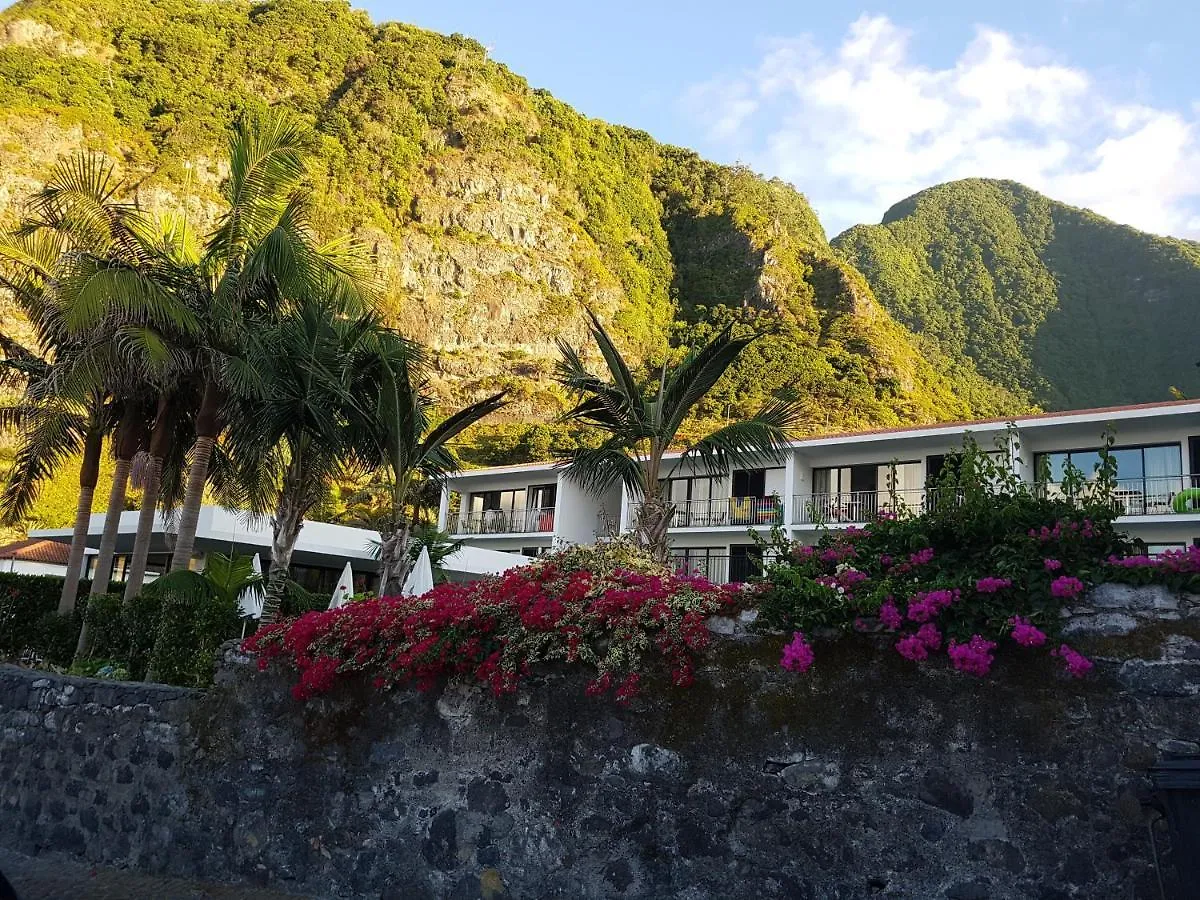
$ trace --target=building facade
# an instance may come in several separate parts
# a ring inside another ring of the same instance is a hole
[[[352,567],[355,593],[375,590],[378,584],[378,547],[380,539],[377,531],[315,521],[305,520],[292,554],[290,578],[314,594],[332,594],[348,561]],[[200,511],[191,568],[202,572],[209,554],[252,556],[258,553],[264,572],[270,564],[273,527],[268,519],[217,506],[204,506]],[[499,548],[464,547],[443,561],[442,568],[450,579],[463,581],[501,572],[528,561],[516,554],[490,552]],[[174,548],[174,525],[160,513],[156,513],[147,566],[147,581],[168,571]],[[124,581],[136,534],[139,512],[127,511],[120,515],[111,581]],[[96,552],[104,529],[105,513],[92,515],[89,525],[85,578],[93,577]],[[72,539],[72,528],[30,531],[30,539],[59,547],[64,559],[63,571],[54,574],[65,575],[65,555]]]
[[[696,470],[672,454],[664,467],[663,486],[676,505],[669,535],[675,565],[720,581],[741,580],[756,571],[762,552],[748,532],[765,535],[778,526],[791,538],[811,543],[826,529],[866,524],[880,512],[902,508],[918,510],[934,500],[940,473],[968,439],[993,455],[1004,470],[1051,493],[1059,491],[1068,462],[1091,479],[1107,432],[1112,436],[1118,479],[1116,495],[1122,509],[1117,526],[1156,553],[1200,540],[1200,491],[1200,401],[1183,401],[825,436],[793,441],[778,459],[765,459],[755,467],[714,474]],[[589,542],[631,530],[639,500],[618,485],[601,496],[590,495],[575,484],[561,464],[544,463],[466,471],[449,480],[443,491],[438,525],[469,545],[534,556],[556,546]]]

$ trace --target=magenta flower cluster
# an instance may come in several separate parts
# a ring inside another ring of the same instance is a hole
[[[1051,583],[1051,593],[1055,598],[1064,599],[1072,599],[1083,593],[1085,587],[1082,581],[1072,576],[1068,576],[1064,575],[1057,578]]]
[[[1066,522],[1058,521],[1051,527],[1043,526],[1039,529],[1029,529],[1028,536],[1036,539],[1043,543],[1060,540],[1064,537],[1076,534],[1089,539],[1095,536],[1096,532],[1092,521],[1085,518],[1082,523],[1071,521]]]
[[[984,594],[993,594],[1011,587],[1012,583],[1010,579],[998,577],[989,576],[977,580],[975,585],[977,593]]]
[[[903,617],[896,606],[893,598],[889,596],[882,605],[879,611],[879,618],[882,624],[890,630],[894,631],[899,629],[903,623]]]
[[[917,622],[926,622],[937,616],[944,609],[961,598],[961,592],[957,589],[951,590],[941,590],[919,593],[909,599],[907,617],[911,620]]]
[[[1067,671],[1072,677],[1082,678],[1094,667],[1093,663],[1077,651],[1063,643],[1058,649],[1051,651],[1052,655],[1058,657],[1062,660]]]
[[[961,643],[951,640],[947,648],[947,652],[954,667],[960,671],[982,677],[986,675],[990,670],[993,660],[992,652],[996,646],[995,642],[984,639],[981,635],[974,634],[968,642]]]
[[[1013,627],[1012,634],[1013,639],[1022,646],[1031,647],[1043,646],[1047,639],[1046,634],[1032,624],[1028,618],[1014,615],[1009,621]]]
[[[780,666],[786,670],[801,673],[808,670],[814,662],[814,654],[811,647],[807,642],[802,632],[794,632],[791,642],[784,646]]]
[[[927,547],[910,555],[909,562],[914,566],[924,565],[930,563],[934,557],[934,551],[932,547]]]
[[[1063,564],[1058,559],[1048,558],[1043,560],[1043,565],[1046,572],[1052,573],[1061,570]]]
[[[942,636],[934,623],[926,623],[919,628],[916,633],[906,635],[897,641],[896,648],[899,653],[906,658],[913,661],[922,661],[928,658],[929,654],[940,649]]]

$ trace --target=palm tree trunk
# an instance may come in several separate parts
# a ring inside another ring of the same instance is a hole
[[[147,561],[152,537],[164,459],[169,441],[171,420],[170,411],[170,399],[167,393],[159,396],[157,412],[149,448],[149,460],[145,475],[139,520],[123,596],[125,601],[129,601],[139,593],[144,582]]]
[[[206,384],[196,423],[196,440],[192,450],[192,456],[171,566],[171,572],[190,568],[195,542],[195,535],[208,473],[208,468],[216,438],[220,431],[219,415],[221,402],[221,391],[215,381],[209,380]]]
[[[275,622],[279,615],[286,583],[289,577],[291,557],[303,523],[303,510],[288,497],[282,496],[280,506],[273,520],[273,536],[271,556],[260,626]]]
[[[137,596],[143,586],[157,505],[163,462],[163,457],[151,455],[147,467],[136,536],[130,563],[127,573],[123,598],[127,601]]]
[[[410,524],[406,521],[398,525],[394,525],[381,533],[379,596],[397,596],[401,594],[413,565],[408,550],[411,528]]]
[[[98,429],[93,429],[86,435],[79,479],[80,492],[67,568],[58,608],[59,615],[70,615],[74,612],[84,560],[91,515],[91,509],[99,474],[99,467],[104,434]]]

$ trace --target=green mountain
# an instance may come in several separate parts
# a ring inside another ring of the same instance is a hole
[[[377,24],[339,0],[86,0],[21,0],[0,14],[0,220],[13,221],[17,203],[61,156],[82,148],[98,149],[119,159],[141,202],[151,208],[182,208],[201,224],[213,214],[226,132],[234,118],[272,103],[290,107],[316,126],[323,142],[312,185],[323,215],[317,226],[328,234],[351,231],[374,247],[394,324],[438,351],[439,391],[455,400],[509,385],[520,399],[508,420],[475,437],[473,461],[512,461],[560,452],[576,437],[551,423],[564,401],[549,378],[559,337],[584,344],[583,308],[596,309],[631,352],[650,363],[726,321],[773,330],[729,376],[706,413],[716,418],[753,407],[774,390],[788,388],[810,399],[813,429],[837,429],[1008,413],[1025,408],[1025,397],[981,378],[970,360],[913,334],[877,302],[866,280],[832,248],[806,199],[789,185],[704,161],[691,152],[658,144],[647,134],[587,118],[498,64],[475,41],[394,23]]]
[[[931,187],[891,207],[880,225],[855,226],[834,239],[833,246],[866,277],[878,298],[899,321],[933,341],[948,357],[972,359],[981,375],[1047,408],[1074,408],[1170,399],[1172,386],[1191,396],[1200,395],[1200,353],[1191,337],[1200,332],[1200,244],[1148,234],[1055,201],[1015,182],[969,179]]]

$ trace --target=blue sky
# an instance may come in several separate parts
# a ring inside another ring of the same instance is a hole
[[[372,0],[364,4],[376,20],[401,20],[439,31],[467,33],[489,47],[492,57],[589,115],[645,129],[660,140],[685,145],[721,162],[739,161],[792,182],[809,196],[831,235],[857,221],[877,221],[890,204],[931,183],[973,175],[1015,178],[1056,197],[1155,232],[1200,237],[1200,79],[1196,75],[1200,38],[1200,3],[1188,0],[1013,0],[1003,3],[897,2],[858,7],[773,0],[591,3],[465,0],[433,4]]]

